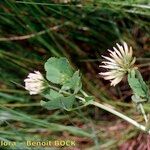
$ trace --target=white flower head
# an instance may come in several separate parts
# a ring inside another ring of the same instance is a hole
[[[41,73],[38,71],[34,71],[34,73],[29,73],[29,74],[25,80],[24,79],[25,85],[25,89],[29,91],[30,95],[33,95],[41,93],[45,87],[45,85],[43,84],[45,84],[44,80],[45,80]]]
[[[111,86],[114,86],[120,82],[126,74],[128,72],[133,68],[134,68],[134,64],[136,60],[136,58],[132,56],[133,52],[132,47],[127,47],[129,46],[125,43],[124,41],[122,46],[117,43],[117,48],[113,47],[114,51],[108,49],[110,57],[102,56],[106,60],[101,63],[105,64],[100,66],[100,67],[108,69],[108,71],[99,73],[101,75],[102,75],[105,80],[110,80],[111,84]]]

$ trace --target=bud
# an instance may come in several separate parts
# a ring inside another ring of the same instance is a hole
[[[25,85],[25,89],[29,91],[30,95],[33,95],[41,93],[46,86],[45,85],[45,81],[44,83],[45,80],[41,73],[38,71],[34,71],[34,73],[29,73],[29,74],[25,80],[24,79]]]

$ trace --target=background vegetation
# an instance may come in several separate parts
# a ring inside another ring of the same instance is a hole
[[[107,54],[106,50],[111,48],[118,42],[125,41],[134,48],[134,55],[138,58],[136,63],[146,81],[150,85],[150,31],[150,3],[146,0],[106,0],[74,0],[64,4],[63,1],[51,0],[26,0],[21,1],[9,0],[0,1],[0,126],[0,140],[11,141],[17,141],[17,148],[27,149],[24,141],[29,140],[40,140],[42,141],[60,139],[71,139],[76,141],[76,148],[81,149],[122,149],[120,150],[134,149],[145,150],[150,144],[150,137],[141,132],[122,120],[102,110],[96,108],[90,107],[71,112],[61,111],[63,110],[53,111],[48,111],[40,106],[40,100],[43,98],[39,96],[31,96],[24,89],[24,80],[29,72],[33,72],[34,70],[38,70],[44,74],[43,67],[44,62],[51,56],[64,56],[69,59],[73,67],[80,69],[82,73],[82,77],[84,84],[84,88],[90,95],[94,95],[99,102],[104,102],[118,110],[142,123],[143,119],[136,110],[131,101],[130,96],[131,96],[130,89],[126,83],[126,79],[116,87],[110,87],[109,82],[103,80],[98,74],[102,70],[98,67],[101,61],[101,54]],[[145,107],[146,111],[150,111],[150,107],[148,103]]]

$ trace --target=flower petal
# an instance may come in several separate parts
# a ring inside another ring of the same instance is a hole
[[[117,65],[119,64],[106,61],[101,62],[104,64],[114,65],[115,66],[119,66]]]
[[[115,86],[116,85],[121,81],[123,77],[119,77],[115,78],[115,79],[111,81],[111,86]]]
[[[124,48],[126,55],[128,55],[129,51],[128,50],[128,46],[126,42],[123,42]]]
[[[123,58],[122,53],[121,55],[120,51],[118,51],[114,46],[113,48],[117,55],[121,58]]]
[[[102,55],[103,59],[104,57],[105,59],[111,61],[109,62],[114,62],[115,64],[115,60],[112,59],[108,57]]]
[[[122,55],[125,56],[125,53],[122,46],[120,46],[117,42],[116,44],[118,47]]]
[[[99,67],[110,69],[119,69],[119,67],[118,66],[108,65],[100,65]]]

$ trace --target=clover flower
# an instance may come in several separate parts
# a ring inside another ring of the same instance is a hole
[[[25,80],[24,79],[25,85],[25,89],[29,91],[30,95],[33,95],[41,93],[45,87],[44,77],[42,75],[39,71],[34,71],[34,73],[29,73],[29,74]]]
[[[101,56],[106,60],[101,63],[105,64],[103,65],[98,66],[104,68],[108,69],[108,71],[99,73],[101,75],[102,75],[105,80],[110,80],[111,84],[111,86],[114,86],[120,82],[126,74],[127,73],[134,68],[134,64],[136,60],[136,58],[132,56],[133,52],[132,47],[128,47],[127,43],[125,42],[123,42],[123,46],[122,46],[117,43],[116,44],[118,48],[113,47],[114,51],[108,49],[110,57],[105,56]]]

